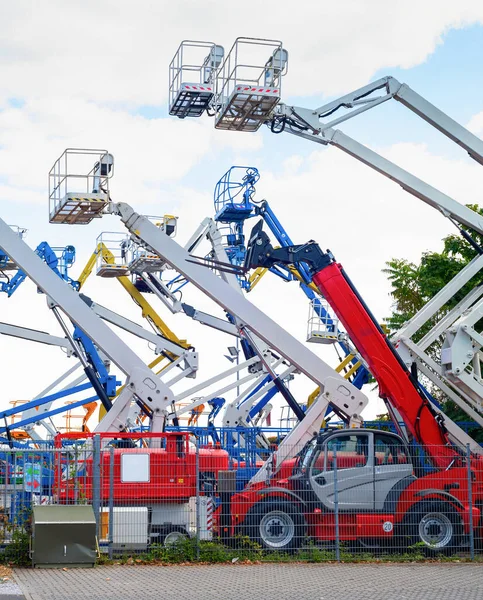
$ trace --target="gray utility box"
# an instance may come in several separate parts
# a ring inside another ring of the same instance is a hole
[[[32,557],[32,563],[34,567],[60,567],[66,565],[83,567],[94,566],[96,558],[96,523],[93,508],[89,505],[47,505],[47,506],[33,506]]]

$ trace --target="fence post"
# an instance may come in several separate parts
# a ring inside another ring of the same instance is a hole
[[[79,498],[79,491],[78,468],[78,447],[77,443],[75,443],[74,448],[74,458],[75,456],[74,465],[74,504],[78,504]],[[69,470],[68,472],[67,479],[69,479]]]
[[[8,492],[7,492],[9,484],[9,468],[13,461],[12,458],[12,451],[10,450],[7,454],[7,459],[5,464],[4,487],[4,511],[6,515],[11,508],[7,506],[8,500]]]
[[[13,458],[13,466],[12,477],[13,493],[12,497],[14,501],[14,505],[12,507],[12,514],[13,518],[12,521],[15,527],[20,527],[18,513],[21,502],[21,496],[18,495],[17,486],[17,452],[15,452]],[[22,478],[22,487],[24,484],[24,478]]]
[[[100,475],[101,467],[100,460],[101,462],[101,440],[99,434],[95,434],[93,438],[93,481],[92,502],[96,523],[96,536],[99,540],[100,510],[100,499],[101,495],[100,491],[101,479]]]
[[[337,474],[337,451],[334,445],[333,458],[334,482],[334,498],[335,520],[335,531],[336,553],[336,558],[337,562],[340,562],[340,544],[339,521],[338,493]]]
[[[49,473],[51,473],[48,480],[48,497],[52,497],[54,493],[54,483],[55,461],[55,448],[48,450],[49,463],[48,466]]]
[[[200,479],[199,456],[199,440],[200,439],[196,438],[196,559],[199,560],[200,558]]]
[[[59,498],[60,498],[62,482],[62,463],[63,445],[57,451],[54,456],[55,466],[57,473],[57,487],[56,491]],[[66,499],[65,501],[67,505],[69,502],[68,494],[66,494]],[[67,473],[66,477],[68,478],[68,463],[67,466]]]
[[[468,493],[469,515],[470,541],[470,557],[472,561],[475,559],[474,534],[473,511],[472,483],[471,458],[470,445],[468,443],[466,446],[467,480],[468,480]]]
[[[109,506],[108,529],[108,545],[109,558],[112,559],[113,555],[113,547],[114,515],[113,511],[114,495],[114,446],[110,445],[110,458],[109,481]]]

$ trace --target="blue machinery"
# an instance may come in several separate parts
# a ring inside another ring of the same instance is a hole
[[[244,264],[246,251],[244,225],[246,219],[257,215],[263,218],[281,246],[292,246],[292,241],[266,201],[258,203],[254,200],[255,186],[259,179],[259,172],[255,168],[232,167],[218,183],[215,192],[216,221],[224,226],[219,228],[226,241],[226,251],[231,263],[238,266]],[[212,410],[209,416],[209,428],[195,428],[198,436],[210,436],[228,449],[232,458],[240,460],[244,455],[247,466],[252,463],[251,455],[259,457],[262,450],[257,447],[257,435],[259,428],[248,431],[244,428],[220,430],[214,426],[214,420],[224,403],[223,398],[216,398],[218,402],[210,401]],[[92,341],[76,327],[73,337],[88,358],[92,376],[86,373],[97,395],[64,408],[42,413],[42,419],[100,398],[107,408],[119,382],[109,374]],[[75,260],[75,250],[71,245],[63,249],[52,248],[44,241],[35,251],[55,273],[77,290],[79,285],[69,277],[67,271]],[[305,294],[317,309],[319,317],[331,326],[333,333],[337,333],[336,325],[312,289],[310,274],[304,264],[297,264],[294,269],[270,269],[286,281],[298,280]],[[20,410],[41,406],[70,393],[87,390],[90,386],[87,384],[46,397],[23,406]],[[260,411],[278,391],[284,395],[280,385],[274,387],[250,410],[247,420],[253,422]],[[18,271],[9,281],[9,286],[2,290],[10,297],[26,277],[22,271]],[[364,366],[357,366],[351,382],[359,388],[367,381],[368,373]],[[264,385],[273,380],[268,374],[244,401],[262,389]],[[251,279],[239,278],[240,285],[248,291],[252,288]],[[38,415],[15,424],[15,428],[40,420]],[[337,338],[337,342],[348,357],[352,352],[342,339]],[[4,419],[16,413],[20,409],[11,409],[0,414]],[[9,426],[0,428],[0,433],[9,433]],[[354,365],[358,361],[353,357],[349,360]],[[240,170],[244,171],[242,177],[237,177]],[[236,439],[243,436],[243,444]]]
[[[75,343],[73,349],[77,354],[84,353],[84,370],[89,382],[71,387],[4,411],[0,412],[0,422],[5,423],[0,428],[0,435],[7,436],[0,440],[9,443],[12,447],[16,444],[12,438],[11,431],[15,429],[24,428],[32,424],[84,405],[101,400],[106,409],[110,408],[111,400],[116,394],[116,389],[121,383],[115,376],[110,375],[93,342],[75,325],[72,337]],[[55,273],[75,290],[79,290],[79,282],[74,280],[69,276],[68,270],[74,265],[76,253],[74,246],[68,245],[63,248],[52,247],[46,242],[41,242],[34,251]],[[27,277],[26,273],[16,267],[5,253],[0,252],[0,265],[9,266],[9,270],[17,270],[11,278],[3,271],[6,282],[0,282],[0,291],[11,297]],[[97,394],[55,409],[50,409],[50,405],[56,401],[93,388]],[[27,416],[11,425],[7,425],[7,418],[42,406],[49,404],[48,410],[36,414]],[[24,230],[19,230],[19,235],[23,235]]]
[[[99,398],[108,409],[110,401],[116,394],[116,389],[120,382],[110,375],[94,344],[79,328],[75,326],[72,338],[74,351],[77,355],[84,354],[88,364],[84,370],[90,382],[77,384],[58,392],[49,394],[17,407],[0,412],[0,423],[5,423],[0,428],[1,439],[14,447],[20,445],[12,435],[12,431],[43,421],[61,413],[97,401]],[[209,437],[214,443],[221,443],[228,448],[234,460],[240,461],[241,453],[248,458],[246,464],[254,462],[248,457],[256,455],[256,437],[258,430],[252,435],[241,428],[237,434],[230,430],[222,431],[214,426],[214,421],[226,401],[222,398],[213,398],[209,403],[211,410],[208,420],[208,427],[204,428],[204,438]],[[71,245],[63,249],[51,248],[45,241],[36,248],[36,254],[61,278],[77,290],[80,285],[69,276],[68,269],[73,265],[75,258],[75,250]],[[2,289],[10,298],[26,278],[26,274],[18,268]],[[92,386],[97,394],[58,408],[49,408],[55,401],[90,390]],[[22,412],[20,420],[7,426],[7,419]],[[271,379],[267,377],[252,393],[259,391]],[[259,409],[252,408],[249,416],[250,420],[255,418]],[[265,395],[264,404],[278,391],[274,390]],[[244,437],[244,444],[239,443],[240,435]],[[197,428],[197,435],[201,435],[201,428]],[[5,262],[10,260],[5,254]],[[38,410],[44,406],[46,410]]]
[[[228,170],[218,182],[214,190],[215,221],[224,240],[224,247],[231,264],[238,266],[244,265],[246,253],[244,226],[247,219],[256,216],[262,216],[280,244],[287,247],[293,243],[289,236],[267,202],[257,203],[254,198],[256,190],[255,186],[261,176],[255,167],[241,167],[235,166]],[[303,264],[297,264],[294,269],[274,267],[270,270],[286,281],[298,280],[305,295],[311,301],[316,313],[331,332],[331,341],[337,341],[346,358],[341,364],[349,370],[348,376],[359,389],[368,381],[369,373],[359,362],[343,339],[338,338],[337,325],[325,308],[319,295],[310,288],[311,278],[307,267]],[[259,400],[251,407],[246,419],[247,424],[254,424],[256,418],[278,392],[282,394],[298,420],[304,417],[304,409],[297,403],[283,381],[274,380],[275,385]],[[187,282],[180,274],[166,283],[166,287],[173,293],[178,293]],[[273,381],[271,375],[267,374],[243,401],[239,406],[248,401],[266,385]],[[241,345],[246,359],[251,358],[255,353],[248,340],[242,338]],[[247,293],[254,285],[253,280],[242,276],[237,276],[239,284]],[[211,411],[208,420],[208,428],[214,441],[218,441]],[[232,316],[228,314],[228,320],[234,324]],[[196,412],[192,412],[192,417],[196,417]]]
[[[221,224],[220,231],[226,240],[226,251],[231,263],[238,266],[244,263],[246,252],[244,226],[246,219],[261,215],[281,246],[291,246],[292,241],[266,201],[258,203],[254,200],[255,186],[260,177],[257,168],[233,167],[219,181],[215,190],[215,221]],[[5,421],[5,426],[0,428],[0,434],[4,434],[13,446],[9,429],[22,427],[65,411],[101,399],[106,407],[116,393],[116,387],[120,384],[114,376],[110,376],[92,341],[91,341],[77,326],[72,337],[83,351],[88,360],[89,368],[86,372],[90,382],[33,401],[20,407],[1,412],[0,417]],[[241,461],[252,469],[264,450],[258,447],[257,436],[265,432],[259,427],[243,428],[217,428],[213,421],[224,405],[224,398],[216,398],[209,401],[211,411],[208,417],[208,427],[193,427],[193,432],[203,440],[208,438],[226,448],[234,460]],[[80,285],[69,277],[68,270],[75,261],[75,249],[71,246],[52,248],[44,241],[35,251],[57,275],[77,290]],[[307,268],[302,264],[297,264],[296,270],[275,268],[270,270],[286,281],[298,280],[305,295],[318,309],[319,316],[331,325],[331,317],[310,287],[311,279]],[[61,408],[51,410],[24,419],[10,427],[6,425],[7,418],[21,411],[42,406],[69,395],[89,390],[91,386],[97,391],[96,395]],[[249,411],[247,421],[254,424],[257,416],[277,392],[283,392],[280,386],[274,386]],[[18,271],[9,281],[9,286],[1,289],[10,297],[26,277],[22,271]],[[351,382],[359,388],[368,380],[368,371],[360,365],[355,372]],[[268,374],[245,399],[245,402],[273,380]],[[239,277],[239,284],[248,292],[252,287],[252,280]],[[339,338],[338,343],[346,356],[350,356],[350,348]],[[250,345],[245,341],[245,354],[250,352]],[[5,254],[0,260],[9,261]],[[358,361],[354,358],[350,360],[353,364]],[[337,332],[334,324],[333,331]]]
[[[35,252],[56,274],[73,287],[73,289],[78,290],[79,286],[78,282],[69,277],[68,270],[75,262],[75,248],[70,245],[63,247],[65,248],[52,247],[46,242],[41,242],[37,247]],[[27,277],[27,275],[21,269],[17,269],[15,274],[10,278],[4,270],[3,274],[7,281],[0,283],[0,292],[6,293],[10,298]],[[10,262],[5,252],[0,252],[0,271],[2,266],[6,266]]]
[[[222,225],[219,230],[226,240],[226,254],[233,265],[240,266],[244,264],[246,253],[244,226],[245,220],[254,215],[254,208],[253,199],[256,191],[255,186],[260,177],[257,168],[231,167],[216,184],[214,195],[215,215],[214,220]],[[238,276],[239,283],[242,288],[248,291],[250,290],[250,283],[243,277]]]
[[[226,252],[231,263],[237,266],[243,265],[246,253],[244,226],[246,220],[252,217],[261,216],[273,234],[280,246],[285,247],[293,245],[292,240],[265,199],[259,203],[254,200],[255,186],[260,177],[258,170],[253,167],[234,166],[227,171],[216,185],[214,195],[215,215],[214,220],[223,225],[220,229],[226,240]],[[299,280],[300,287],[313,306],[316,314],[337,337],[337,327],[320,300],[320,296],[310,288],[311,277],[306,264],[300,263],[295,266],[295,272],[289,269],[281,267],[273,267],[269,270],[286,281]],[[369,379],[369,374],[365,366],[361,365],[356,369],[351,382],[360,389]],[[239,281],[242,288],[249,292],[256,279],[238,276]],[[351,355],[349,347],[340,339],[338,344],[346,357]],[[354,357],[350,362],[355,366],[358,361]]]
[[[266,200],[258,203],[254,200],[257,183],[260,177],[258,170],[253,167],[234,166],[226,172],[216,185],[214,193],[215,220],[219,225],[219,230],[225,241],[225,251],[232,265],[241,266],[245,263],[246,249],[246,241],[244,226],[247,219],[261,215],[281,246],[292,246],[292,241]],[[317,315],[329,329],[346,357],[343,363],[349,365],[352,383],[360,389],[369,379],[369,374],[366,368],[359,363],[344,340],[338,338],[337,325],[325,308],[320,298],[311,288],[311,278],[307,265],[299,263],[294,270],[283,267],[274,267],[269,270],[286,281],[298,281],[302,290],[311,303]],[[232,457],[236,457],[245,443],[246,448],[241,451],[257,456],[261,449],[257,447],[257,432],[260,428],[255,427],[240,429],[244,436],[244,444],[234,443],[238,435],[227,427],[222,435],[214,425],[213,409],[208,418],[208,427],[203,429],[203,435],[207,436],[215,442],[222,442],[223,447],[227,449]],[[275,381],[275,385],[257,402],[251,408],[247,415],[246,422],[254,424],[257,416],[277,393],[281,392],[299,421],[304,415],[304,408],[298,405],[286,386],[282,381]],[[257,274],[255,279],[237,275],[239,286],[248,293],[263,274]],[[246,402],[272,380],[271,375],[266,375],[240,405]],[[178,291],[188,282],[179,275],[166,284],[173,291]],[[241,345],[246,359],[254,355],[254,351],[247,340],[241,339]],[[234,324],[233,318],[228,314],[228,320]],[[201,435],[201,430],[197,427],[197,435]]]

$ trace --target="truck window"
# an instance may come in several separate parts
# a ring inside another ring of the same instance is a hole
[[[410,463],[407,450],[404,444],[396,438],[382,434],[376,434],[374,442],[375,452],[375,465],[387,465],[406,464]]]
[[[334,456],[336,457],[338,470],[367,466],[368,460],[369,437],[364,434],[354,434],[352,435],[342,435],[331,439],[327,442],[326,449],[326,470],[330,471],[334,469]]]

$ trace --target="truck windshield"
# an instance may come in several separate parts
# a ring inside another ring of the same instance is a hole
[[[317,440],[314,438],[310,443],[309,441],[302,451],[300,455],[299,463],[298,464],[298,468],[301,473],[305,473],[310,465],[312,457],[317,446]]]

